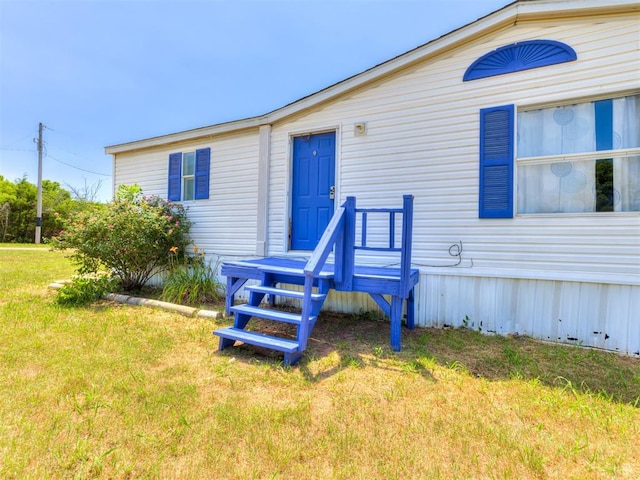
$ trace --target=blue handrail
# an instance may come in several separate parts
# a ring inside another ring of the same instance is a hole
[[[305,276],[311,275],[312,277],[318,275],[324,266],[329,255],[344,232],[344,224],[346,209],[342,205],[335,213],[308,261],[304,269]]]
[[[298,339],[301,350],[305,350],[309,333],[309,320],[312,314],[311,310],[313,305],[311,298],[313,291],[314,278],[318,275],[323,268],[330,253],[336,244],[336,251],[342,251],[341,245],[344,243],[344,233],[346,210],[343,204],[335,213],[308,261],[304,269],[305,280],[304,283],[304,295],[302,303],[301,323],[299,328]],[[336,264],[336,273],[339,270]]]
[[[299,340],[301,349],[305,349],[309,330],[309,319],[312,314],[312,305],[311,296],[313,292],[314,279],[323,269],[330,254],[335,248],[334,261],[334,283],[339,289],[348,291],[352,289],[355,266],[355,249],[401,252],[400,271],[400,298],[407,298],[412,288],[410,278],[413,206],[413,195],[403,195],[403,208],[356,208],[356,197],[347,197],[345,202],[335,213],[304,268],[304,296],[302,304],[302,319],[299,331]],[[372,247],[366,245],[367,213],[389,213],[389,239],[388,246],[382,247]],[[395,222],[396,214],[402,214],[402,239],[400,248],[395,247]],[[362,214],[362,232],[360,245],[355,244],[356,217],[358,213]]]

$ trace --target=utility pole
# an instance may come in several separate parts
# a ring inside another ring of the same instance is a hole
[[[42,165],[43,143],[43,130],[44,126],[41,121],[39,124],[39,132],[37,144],[38,154],[38,174],[37,197],[37,213],[36,217],[35,240],[35,244],[40,244],[41,240],[42,212]]]

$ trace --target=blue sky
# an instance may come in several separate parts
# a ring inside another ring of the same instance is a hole
[[[55,0],[0,0],[0,175],[12,181],[25,175],[34,184],[37,180],[37,150],[33,139],[37,137],[39,121],[46,125],[43,177],[77,189],[102,183],[98,199],[107,200],[112,196],[111,156],[105,155],[103,147],[263,114],[326,87],[423,44],[509,4],[511,0],[207,0],[190,1],[108,0],[61,1]]]

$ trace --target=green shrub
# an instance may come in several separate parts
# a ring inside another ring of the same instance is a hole
[[[59,289],[57,293],[56,301],[59,305],[68,306],[80,306],[87,305],[99,299],[112,290],[116,282],[108,276],[77,276],[72,279],[71,283],[66,284]]]
[[[162,298],[167,301],[175,303],[195,305],[205,303],[219,302],[224,294],[224,286],[215,279],[218,265],[212,266],[211,261],[207,261],[203,251],[194,246],[194,256],[185,256],[180,259],[175,251],[173,252],[172,267],[169,271],[162,293]]]
[[[67,249],[71,252],[69,256],[79,267],[80,275],[105,271],[118,280],[124,291],[140,290],[152,276],[168,270],[174,257],[183,255],[188,242],[190,224],[183,206],[162,199],[156,196],[142,196],[138,186],[121,187],[112,202],[79,214],[65,225],[65,229],[53,242],[54,249]]]

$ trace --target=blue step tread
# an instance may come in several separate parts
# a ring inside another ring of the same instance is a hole
[[[230,327],[228,327],[214,331],[213,334],[223,338],[239,341],[247,344],[284,352],[291,353],[298,351],[300,345],[297,341],[285,339],[264,334]]]
[[[276,287],[272,287],[257,285],[247,286],[246,285],[245,290],[267,294],[281,296],[289,298],[302,299],[304,298],[304,292],[277,288]],[[311,293],[311,301],[321,301],[325,299],[326,295],[317,293]]]
[[[290,313],[272,309],[267,309],[253,306],[246,304],[231,306],[231,311],[235,313],[246,314],[255,317],[299,325],[301,322],[301,315],[299,314]],[[310,322],[314,322],[316,319],[315,315],[308,318]]]
[[[243,267],[248,267],[263,272],[279,274],[285,274],[295,276],[304,277],[304,269],[306,262],[286,260],[270,263],[264,263],[257,261],[238,261],[228,262],[230,266]],[[333,265],[329,265],[317,274],[315,278],[334,278]],[[265,260],[275,260],[273,259],[262,259]]]

